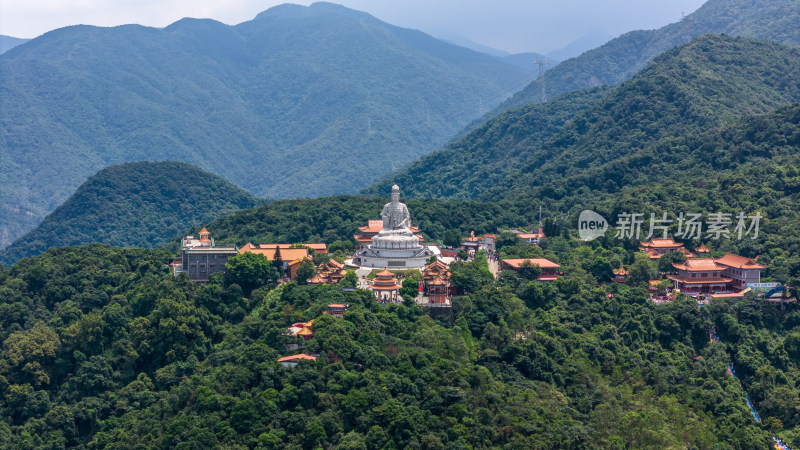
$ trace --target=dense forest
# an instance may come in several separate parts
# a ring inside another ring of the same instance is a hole
[[[0,263],[11,265],[22,257],[39,254],[51,247],[86,244],[99,242],[119,246],[153,248],[168,242],[191,227],[204,224],[218,217],[259,204],[261,200],[218,176],[181,162],[138,162],[111,166],[90,177],[68,200],[45,218],[40,225],[0,252]]]
[[[638,250],[650,216],[670,218],[669,234],[675,238],[678,213],[762,215],[758,233],[681,239],[690,251],[705,243],[715,258],[729,251],[764,263],[761,281],[800,287],[800,47],[731,36],[746,35],[799,44],[797,1],[712,0],[682,21],[656,31],[630,33],[555,68],[512,100],[529,102],[542,93],[552,100],[507,111],[458,141],[365,189],[364,194],[264,202],[217,176],[183,163],[126,163],[99,171],[37,228],[0,254],[0,339],[0,447],[130,449],[265,448],[418,449],[495,448],[742,449],[770,447],[774,435],[800,448],[800,310],[796,304],[778,309],[749,291],[743,298],[714,298],[702,305],[680,293],[672,303],[651,303],[650,291],[661,290],[678,252],[653,260]],[[51,200],[69,186],[54,175],[122,161],[126,150],[151,158],[154,147],[196,161],[262,193],[318,193],[360,183],[352,174],[378,174],[343,158],[335,166],[317,156],[342,154],[333,143],[356,139],[347,154],[359,162],[383,142],[400,142],[368,161],[384,168],[405,148],[417,152],[447,128],[469,120],[473,98],[463,92],[500,93],[515,77],[493,59],[467,52],[333,4],[282,5],[236,27],[188,18],[161,30],[130,26],[111,29],[79,27],[54,31],[64,48],[38,38],[2,56],[0,66],[12,84],[24,84],[34,69],[62,73],[55,63],[69,56],[71,65],[91,64],[105,71],[106,90],[72,91],[50,87],[86,114],[65,118],[44,137],[23,126],[8,127],[0,162],[16,158],[7,151],[66,136],[72,158],[53,165],[53,154],[15,159],[18,171],[0,173],[0,183],[24,190],[29,170],[44,167],[39,194]],[[276,268],[258,254],[239,255],[204,285],[170,271],[179,236],[205,225],[219,244],[325,242],[335,258],[352,251],[357,228],[378,217],[392,183],[399,183],[412,219],[428,243],[456,243],[470,234],[495,233],[499,258],[546,258],[561,266],[555,282],[539,282],[537,265],[492,273],[485,252],[451,263],[452,316],[433,316],[415,303],[416,281],[403,279],[403,303],[382,306],[369,291],[334,285],[306,285],[306,275],[278,285]],[[578,240],[577,217],[586,208],[610,220],[610,230],[593,241]],[[617,238],[615,224],[625,212],[644,216],[643,235]],[[91,127],[72,127],[97,114],[108,127],[133,126],[119,142]],[[137,118],[106,115],[105,100],[116,84],[127,86],[118,104]],[[115,54],[135,42],[139,45],[119,66],[86,50],[86,41]],[[18,115],[56,120],[20,89]],[[381,116],[382,100],[368,95],[376,85],[404,101],[396,112]],[[508,228],[532,230],[541,226],[547,235],[536,245],[522,242]],[[277,360],[302,351],[319,356],[291,367]],[[309,340],[288,332],[293,323],[313,321]],[[321,53],[296,53],[287,42],[319,44]],[[215,111],[173,116],[190,101]],[[436,72],[419,87],[402,81],[427,69]],[[354,55],[346,68],[331,64],[343,46]],[[449,81],[454,69],[471,75],[462,90]],[[348,305],[343,318],[325,314],[330,302]],[[10,60],[30,58],[28,51],[44,57],[32,66],[15,66]],[[623,265],[629,273],[626,282],[612,282],[613,270]],[[710,30],[732,35],[702,35],[657,57],[657,53]],[[386,121],[402,123],[408,136],[387,129]],[[19,191],[0,190],[0,208]],[[289,56],[297,60],[296,70],[274,62]],[[574,88],[617,83],[621,85],[556,94]],[[89,153],[88,148],[107,148],[110,160]],[[247,114],[274,119],[275,131]],[[239,64],[258,75],[243,82]],[[270,159],[263,156],[276,148],[292,148]],[[301,120],[315,136],[290,125]],[[183,135],[176,123],[201,131]],[[302,170],[283,170],[288,159]],[[257,148],[256,153],[233,155],[244,148]],[[379,52],[364,42],[383,44]]]
[[[404,194],[412,197],[473,199],[487,188],[502,181],[508,174],[527,162],[532,153],[546,143],[561,130],[564,125],[578,113],[591,107],[607,93],[608,89],[596,88],[590,90],[570,92],[548,102],[527,105],[523,107],[506,111],[479,129],[460,140],[450,144],[446,148],[422,157],[409,166],[362,191],[369,195],[385,195],[394,183],[403,186]]]
[[[542,105],[531,105],[504,113],[445,150],[434,153],[365,192],[373,193],[394,181],[408,185],[412,196],[496,200],[524,195],[531,198],[553,198],[552,190],[594,195],[580,191],[581,183],[573,183],[573,178],[596,179],[603,191],[611,192],[626,186],[643,184],[667,177],[683,177],[686,171],[665,171],[663,166],[679,162],[684,147],[674,141],[693,141],[698,134],[718,135],[722,127],[800,101],[800,52],[797,47],[720,35],[705,35],[663,54],[632,79],[612,89],[568,94]],[[564,125],[555,131],[538,114],[551,114],[562,108]],[[753,61],[756,65],[745,71],[742,60]],[[705,175],[694,170],[692,177]],[[514,164],[503,162],[510,156]],[[599,100],[594,95],[604,93]]]
[[[619,262],[654,269],[612,240],[582,244],[571,238],[550,237],[539,247],[501,239],[501,254],[546,257],[561,263],[565,276],[546,286],[505,272],[495,284],[481,260],[453,266],[453,281],[468,294],[454,299],[455,325],[433,320],[412,303],[382,307],[365,291],[345,292],[336,286],[265,285],[244,298],[241,287],[217,275],[208,285],[193,284],[184,275],[174,278],[165,268],[171,254],[158,250],[123,249],[100,245],[54,249],[0,271],[0,409],[0,437],[12,446],[30,448],[279,448],[437,448],[507,446],[515,448],[678,448],[764,448],[774,432],[793,443],[799,422],[798,372],[800,312],[784,314],[756,299],[715,301],[700,310],[691,299],[660,306],[646,301],[646,274],[626,284],[604,284],[611,266]],[[293,322],[313,320],[314,337],[304,343],[307,351],[320,353],[318,359],[289,369],[276,362],[295,339],[284,332]],[[350,305],[343,320],[321,314],[331,301]],[[745,405],[744,388],[765,420],[757,425]],[[709,342],[709,325],[715,325],[722,342]],[[732,361],[739,379],[729,376],[726,367]]]
[[[162,29],[131,25],[109,28],[74,26],[54,30],[0,55],[3,89],[0,93],[0,167],[0,246],[5,246],[29,230],[66,199],[90,175],[108,165],[141,160],[180,160],[219,175],[261,197],[296,197],[357,193],[375,178],[440,147],[458,130],[531,80],[531,72],[486,55],[440,41],[421,32],[392,26],[364,13],[329,3],[307,6],[285,4],[269,9],[252,20],[231,26],[207,19],[183,19]]]

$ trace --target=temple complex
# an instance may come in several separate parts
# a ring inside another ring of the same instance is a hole
[[[354,258],[354,263],[364,267],[381,268],[424,268],[427,259],[433,254],[428,248],[420,244],[420,237],[415,234],[410,227],[410,216],[407,206],[399,201],[399,186],[393,185],[391,195],[391,201],[385,205],[381,213],[382,223],[379,231],[370,237],[370,242],[358,250]],[[362,230],[362,237],[365,232],[372,232],[378,229],[378,224],[371,221],[369,230]]]

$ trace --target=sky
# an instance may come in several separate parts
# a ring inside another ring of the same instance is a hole
[[[704,0],[427,0],[341,0],[333,2],[369,13],[391,24],[424,31],[435,36],[458,35],[480,44],[512,53],[531,51],[544,53],[561,48],[591,30],[599,30],[613,36],[637,29],[654,29],[679,20],[682,14],[689,14],[701,6]],[[110,26],[133,23],[162,28],[184,17],[210,18],[229,24],[235,24],[252,19],[258,13],[285,1],[259,0],[0,0],[0,34],[23,38],[32,38],[56,28],[79,24]],[[308,5],[310,1],[294,1],[290,3]]]

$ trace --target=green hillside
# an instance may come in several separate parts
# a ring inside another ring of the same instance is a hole
[[[245,447],[430,448],[466,447],[559,448],[767,448],[771,436],[780,435],[794,447],[800,444],[800,316],[796,305],[783,312],[753,297],[715,300],[700,309],[690,298],[659,306],[647,301],[647,286],[656,269],[636,256],[636,241],[619,241],[610,234],[589,243],[576,241],[573,220],[553,222],[554,215],[590,206],[610,219],[620,212],[762,212],[765,216],[758,239],[707,241],[713,250],[760,257],[763,280],[800,284],[800,150],[800,104],[670,139],[674,149],[643,159],[620,159],[638,182],[614,192],[563,185],[565,196],[532,198],[511,190],[507,199],[486,203],[451,200],[408,200],[412,220],[432,239],[451,228],[481,232],[531,224],[541,203],[546,206],[548,237],[538,246],[509,241],[499,242],[501,254],[547,258],[560,264],[565,276],[547,285],[506,273],[494,282],[484,262],[453,263],[451,280],[467,294],[453,299],[454,325],[432,320],[413,304],[380,306],[367,291],[344,292],[336,286],[264,285],[245,298],[240,287],[219,276],[202,286],[165,270],[172,255],[161,250],[123,249],[100,245],[53,249],[0,271],[0,438],[12,447],[181,448]],[[281,200],[224,216],[207,225],[217,239],[230,243],[322,240],[341,247],[365,220],[376,217],[386,199],[340,196],[327,198]],[[313,320],[314,337],[303,344],[318,360],[287,369],[277,362],[293,339],[285,330],[295,322]],[[632,271],[627,284],[607,283],[609,269],[622,263]],[[342,320],[321,313],[330,302],[349,304],[350,310]],[[757,424],[745,405],[746,394],[764,420]],[[713,326],[722,342],[709,342],[708,326]],[[645,171],[664,179],[646,182]],[[734,365],[738,379],[726,372],[729,362]]]
[[[424,156],[407,167],[362,191],[366,194],[377,195],[388,192],[393,184],[403,185],[405,194],[412,197],[471,199],[485,191],[488,187],[500,183],[509,173],[523,165],[532,154],[561,130],[563,126],[579,112],[589,108],[608,92],[608,88],[597,88],[567,93],[546,103],[532,104],[505,112],[457,142],[451,143],[446,148]]]
[[[530,156],[525,165],[479,196],[484,199],[514,196],[559,198],[570,195],[577,199],[588,192],[615,192],[626,186],[653,183],[664,179],[685,178],[686,172],[677,168],[689,168],[694,177],[707,172],[692,172],[682,154],[683,142],[701,133],[718,132],[715,128],[727,126],[753,115],[767,113],[783,105],[800,102],[800,48],[773,43],[715,35],[706,35],[662,55],[633,79],[619,86],[591,108],[579,114],[547,144]],[[744,61],[756,64],[747,70],[741,69]]]
[[[698,9],[681,20],[656,30],[634,31],[622,35],[595,49],[588,51],[577,57],[564,61],[550,69],[542,78],[535,81],[500,105],[482,119],[471,126],[473,128],[506,110],[530,103],[543,102],[542,91],[545,99],[551,99],[565,92],[603,85],[615,85],[634,76],[658,55],[680,44],[686,43],[695,37],[709,33],[724,34],[775,41],[795,45],[800,45],[800,2],[796,0],[709,0]]]
[[[778,316],[776,309],[756,300],[714,302],[701,310],[689,299],[658,307],[644,299],[648,291],[641,284],[600,286],[588,270],[595,260],[621,256],[613,250],[555,238],[542,255],[560,262],[569,278],[547,285],[509,277],[498,283],[487,281],[481,264],[453,267],[454,275],[472,287],[469,295],[454,299],[455,328],[435,322],[412,304],[381,306],[368,291],[344,292],[336,286],[264,286],[245,298],[240,287],[217,278],[202,286],[162,270],[170,255],[162,251],[114,248],[102,245],[56,249],[0,271],[0,377],[0,437],[10,447],[179,448],[425,448],[469,447],[556,448],[614,447],[645,448],[767,448],[770,436],[779,432],[793,444],[798,422],[798,312]],[[306,351],[319,353],[317,360],[289,368],[276,362],[296,339],[285,332],[292,323],[314,319],[314,337],[304,343]],[[745,406],[743,388],[747,388],[766,420],[764,426],[755,423]],[[331,301],[350,305],[343,320],[321,314]],[[723,343],[709,343],[708,321],[716,325]],[[741,382],[726,373],[727,363],[734,362]]]
[[[0,35],[0,54],[4,53],[7,51],[28,41],[30,39],[22,39],[4,35]]]
[[[78,26],[54,30],[0,56],[0,127],[4,130],[0,143],[0,245],[5,245],[28,230],[68,197],[87,176],[108,165],[141,160],[181,160],[217,174],[258,195],[271,198],[314,196],[356,192],[378,177],[441,146],[455,132],[506,97],[511,89],[530,77],[530,73],[486,55],[444,43],[417,31],[394,27],[368,15],[336,5],[321,3],[308,6],[282,5],[266,11],[253,20],[232,27],[212,20],[183,19],[161,30],[133,25],[110,28]]]
[[[577,201],[589,193],[570,181],[579,179],[593,183],[590,189],[612,191],[633,183],[636,170],[644,171],[640,184],[682,174],[670,171],[671,165],[657,163],[675,150],[671,140],[704,132],[752,115],[766,113],[780,106],[800,101],[800,50],[796,47],[721,35],[706,35],[665,53],[634,78],[615,88],[606,91],[600,100],[579,94],[568,94],[541,105],[531,105],[503,114],[447,149],[430,155],[394,177],[420,197],[435,196],[478,199],[489,201],[522,196],[529,198],[558,198],[569,196]],[[560,110],[565,100],[584,98],[583,111],[578,112],[556,132],[531,125],[531,112],[539,110]],[[647,159],[653,166],[630,167],[629,158]],[[473,161],[483,162],[488,169],[473,165]],[[744,60],[753,64],[743,69]],[[679,158],[670,158],[671,163],[679,163]]]
[[[24,257],[42,253],[50,247],[72,246],[97,242],[120,246],[153,248],[164,244],[191,227],[207,223],[218,217],[259,204],[261,200],[221,178],[185,163],[175,162],[135,162],[108,167],[87,179],[69,199],[46,217],[37,227],[0,252],[0,262],[9,265]]]

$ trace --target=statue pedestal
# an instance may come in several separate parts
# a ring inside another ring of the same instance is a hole
[[[372,238],[372,242],[356,254],[361,266],[375,268],[423,268],[427,260],[432,254],[428,249],[419,243],[419,238],[407,230],[401,232],[394,231],[382,232]]]

